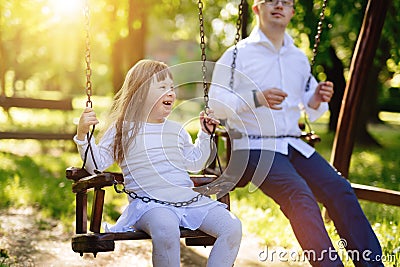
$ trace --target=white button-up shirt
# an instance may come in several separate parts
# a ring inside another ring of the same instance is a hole
[[[275,151],[284,154],[288,153],[289,144],[308,158],[316,150],[298,138],[270,138],[250,139],[245,135],[272,136],[291,135],[298,136],[302,133],[298,125],[301,115],[301,111],[305,110],[310,121],[314,121],[328,110],[328,103],[321,103],[318,109],[312,109],[307,105],[318,84],[312,76],[308,92],[305,87],[310,76],[310,64],[304,53],[294,45],[292,38],[285,32],[284,43],[280,50],[276,50],[271,41],[256,26],[249,37],[239,42],[237,46],[238,50],[233,87],[230,89],[231,69],[234,47],[227,50],[217,62],[214,69],[212,84],[210,88],[210,107],[214,109],[216,117],[226,120],[228,128],[241,132],[245,136],[239,139],[233,139],[233,150],[246,149],[258,149]],[[264,106],[256,107],[254,100],[254,90],[262,91],[271,88],[279,88],[288,94],[287,98],[281,103],[282,110],[273,110]]]

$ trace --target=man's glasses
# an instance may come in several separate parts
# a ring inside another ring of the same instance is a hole
[[[287,0],[263,0],[258,3],[262,4],[263,4],[263,3],[269,6],[276,6],[280,3],[278,2],[282,3],[283,6],[288,7],[292,7],[294,5],[293,1]]]

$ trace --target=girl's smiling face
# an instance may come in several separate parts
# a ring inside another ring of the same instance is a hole
[[[145,103],[145,108],[150,111],[146,119],[146,122],[155,123],[162,123],[167,116],[171,113],[173,104],[176,99],[176,94],[175,94],[173,81],[168,75],[165,79],[161,81],[157,81],[156,77],[153,78],[149,88],[148,94]]]

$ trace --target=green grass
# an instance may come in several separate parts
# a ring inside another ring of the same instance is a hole
[[[71,193],[71,186],[65,178],[66,159],[61,156],[56,158],[55,157],[43,156],[38,155],[34,157],[26,156],[20,156],[5,152],[0,152],[0,160],[3,164],[0,168],[0,208],[18,207],[25,206],[33,206],[39,208],[45,216],[52,217],[63,220],[69,221],[73,215],[74,207],[74,197]]]

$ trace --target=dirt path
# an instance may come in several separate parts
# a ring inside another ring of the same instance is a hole
[[[151,240],[131,241],[118,241],[114,252],[102,253],[98,254],[96,258],[91,255],[85,255],[82,257],[72,251],[70,243],[70,236],[64,233],[62,227],[55,221],[41,219],[37,212],[31,208],[25,208],[16,210],[0,211],[0,249],[2,249],[0,256],[0,264],[7,266],[17,267],[21,266],[26,267],[34,266],[45,267],[70,267],[77,266],[81,267],[92,266],[99,266],[104,267],[119,266],[123,267],[127,266],[142,267],[151,266]],[[245,235],[241,247],[235,267],[287,266],[289,265],[281,263],[267,263],[259,261],[258,256],[262,250],[256,238]],[[181,267],[197,267],[206,265],[206,258],[211,248],[195,247],[186,247],[183,243],[181,246]]]

